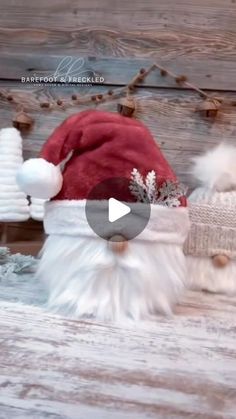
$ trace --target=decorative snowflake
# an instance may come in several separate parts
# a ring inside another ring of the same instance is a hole
[[[135,167],[131,173],[130,190],[133,196],[135,196],[138,202],[148,202],[153,204],[157,204],[170,207],[176,207],[180,206],[179,198],[186,194],[186,188],[176,182],[168,180],[162,183],[161,187],[158,188],[157,184],[156,175],[155,171],[153,170],[148,173],[145,179]]]

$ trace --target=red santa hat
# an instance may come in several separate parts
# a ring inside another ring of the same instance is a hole
[[[159,189],[166,183],[176,184],[176,177],[160,150],[148,129],[139,121],[116,114],[92,110],[88,110],[72,116],[65,120],[53,133],[45,143],[40,154],[40,158],[27,160],[23,165],[17,177],[18,184],[27,194],[37,198],[51,199],[46,205],[44,225],[48,234],[90,234],[90,229],[86,227],[85,203],[93,187],[101,182],[110,178],[120,177],[130,179],[135,168],[140,177],[144,177],[153,172]],[[186,236],[188,227],[188,219],[185,196],[179,196],[174,201],[178,205],[168,205],[168,199],[163,205],[159,202],[153,204],[149,226],[146,236],[152,240],[158,239],[169,242],[182,244]],[[136,199],[129,189],[124,189],[123,195],[119,197],[122,201],[133,203]],[[100,198],[105,200],[109,197],[105,195]],[[61,164],[67,160],[62,170]]]

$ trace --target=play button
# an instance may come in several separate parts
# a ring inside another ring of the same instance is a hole
[[[147,199],[143,202],[135,202],[137,201],[132,194],[130,188],[130,179],[122,178],[111,178],[97,184],[90,192],[89,196],[87,197],[85,210],[87,221],[91,228],[97,235],[106,240],[113,241],[117,241],[118,236],[120,241],[125,240],[131,240],[140,234],[145,228],[149,220],[151,207]],[[138,184],[135,190],[138,190],[141,196],[145,196],[145,192]]]
[[[114,222],[119,219],[130,213],[131,210],[129,206],[125,204],[121,203],[121,202],[114,198],[110,198],[109,200],[108,207],[108,216],[109,222]]]

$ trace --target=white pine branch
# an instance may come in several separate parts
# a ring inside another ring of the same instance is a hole
[[[176,207],[180,206],[180,203],[179,198],[185,195],[185,191],[182,186],[175,182],[173,182],[168,180],[162,184],[158,191],[159,193],[156,202],[158,204],[170,207]]]
[[[135,168],[134,168],[131,173],[131,179],[129,188],[133,196],[136,197],[137,201],[140,202],[146,202],[147,200],[147,191],[146,186],[143,180],[143,178],[139,171]]]
[[[150,173],[149,171],[146,177],[146,184],[147,196],[149,200],[150,203],[155,203],[157,194],[157,188],[156,179],[156,175],[154,170],[153,169]]]
[[[158,189],[156,175],[155,170],[149,171],[144,181],[142,176],[138,170],[135,167],[131,173],[131,179],[129,188],[132,194],[137,200],[139,202],[148,202],[152,204],[157,204],[170,207],[176,207],[180,206],[180,198],[186,194],[186,188],[176,182],[173,182],[169,180],[165,181]]]

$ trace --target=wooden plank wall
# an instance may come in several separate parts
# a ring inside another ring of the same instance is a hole
[[[78,106],[65,111],[59,110],[50,112],[40,109],[39,101],[67,97],[73,93],[82,95],[86,93],[103,92],[109,88],[125,85],[140,67],[145,67],[155,61],[180,74],[186,74],[190,81],[212,94],[236,100],[235,84],[236,66],[236,0],[59,0],[34,2],[29,0],[1,0],[0,33],[1,64],[0,69],[0,87],[6,91],[13,91],[23,102],[26,110],[30,111],[35,119],[35,126],[33,132],[24,138],[24,157],[36,156],[42,144],[55,127],[68,115],[89,106]],[[135,93],[138,105],[137,117],[146,123],[161,146],[163,152],[176,171],[180,179],[192,188],[194,184],[189,174],[190,160],[192,156],[223,140],[231,143],[235,143],[236,125],[236,107],[226,107],[214,122],[204,120],[194,110],[199,98],[194,92],[178,88],[172,80],[153,73]],[[106,78],[104,86],[96,87],[57,86],[53,87],[34,85],[25,85],[20,82],[21,76],[53,74],[62,57],[70,56],[84,59],[84,70],[92,70]],[[11,240],[17,238],[29,240],[41,238],[42,231],[40,223],[30,222],[14,225],[11,230]],[[0,128],[8,126],[15,112],[10,104],[0,97]],[[116,111],[116,100],[96,105],[91,102],[91,107]]]

